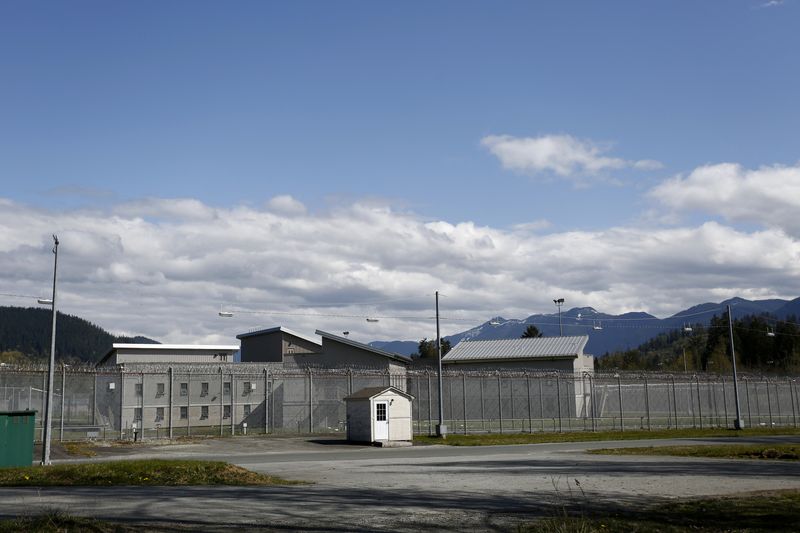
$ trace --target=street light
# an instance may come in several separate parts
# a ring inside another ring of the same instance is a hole
[[[51,426],[52,420],[55,354],[56,334],[56,318],[57,314],[56,305],[56,291],[58,250],[59,242],[57,236],[53,234],[54,246],[52,250],[54,256],[54,262],[53,285],[52,298],[49,302],[52,306],[52,321],[51,344],[48,371],[48,382],[44,422],[43,433],[42,458],[41,465],[50,465]]]
[[[564,298],[553,299],[554,304],[556,305],[558,309],[559,323],[559,328],[560,336],[563,336],[563,330],[561,316],[561,308],[564,303]]]

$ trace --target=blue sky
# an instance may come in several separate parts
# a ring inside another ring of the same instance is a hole
[[[529,223],[540,240],[509,245],[508,251],[573,238],[604,242],[610,230],[699,231],[712,222],[764,247],[763,232],[780,232],[788,255],[777,263],[736,278],[712,267],[742,272],[742,264],[703,249],[688,251],[713,257],[702,274],[685,265],[679,272],[693,280],[719,273],[711,282],[684,283],[685,295],[669,303],[670,288],[661,287],[657,304],[621,279],[582,289],[540,278],[536,282],[555,291],[575,291],[574,304],[626,302],[608,312],[643,306],[647,312],[677,312],[692,296],[797,296],[793,274],[784,269],[798,254],[792,201],[770,219],[758,215],[780,182],[790,188],[776,191],[786,199],[796,191],[799,154],[800,2],[735,1],[709,2],[285,2],[5,2],[0,5],[0,193],[11,208],[29,213],[28,227],[47,220],[57,227],[26,237],[9,221],[0,252],[19,254],[21,245],[43,250],[49,233],[69,230],[90,213],[155,219],[154,238],[172,224],[189,224],[192,207],[164,207],[184,199],[231,217],[235,209],[288,209],[328,227],[361,204],[426,223],[468,224],[507,236]],[[739,193],[722,203],[685,198],[680,191],[730,179]],[[526,295],[528,303],[488,300],[479,311],[540,312],[549,297]],[[118,323],[125,319],[74,297],[75,311]],[[40,281],[0,276],[0,292],[14,292]],[[311,306],[315,300],[299,275],[294,296]],[[465,279],[450,290],[468,293],[484,285]],[[787,175],[765,177],[762,168],[788,167]],[[711,176],[692,173],[707,166],[728,171]],[[182,331],[162,333],[177,340],[199,334]],[[433,259],[423,267],[451,268],[453,264]],[[393,289],[372,286],[368,290],[390,298]],[[212,274],[201,274],[196,283],[218,283]],[[345,253],[331,258],[352,265],[355,259]],[[391,275],[400,267],[375,263]],[[756,203],[748,183],[765,198]],[[136,271],[130,257],[117,262]],[[152,200],[165,210],[141,207]],[[519,281],[531,273],[508,273]],[[322,269],[311,278],[331,276]],[[130,238],[120,229],[114,238]]]

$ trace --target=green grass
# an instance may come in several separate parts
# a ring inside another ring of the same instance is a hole
[[[414,436],[414,442],[418,444],[440,444],[456,446],[481,446],[592,441],[685,438],[728,437],[746,437],[776,435],[800,435],[800,429],[794,428],[751,428],[737,431],[729,429],[697,429],[688,428],[684,429],[611,431],[548,433],[500,433],[466,435],[458,434],[450,434],[444,439],[427,436]]]
[[[670,446],[652,447],[608,448],[589,450],[590,454],[613,455],[664,455],[694,457],[760,459],[800,460],[800,445],[794,444],[780,444],[776,443],[768,445],[741,445],[737,444],[715,445]]]
[[[44,533],[76,533],[80,532],[101,533],[126,533],[147,530],[133,525],[124,525],[87,518],[68,515],[57,511],[41,515],[5,520],[0,520],[0,533],[11,532]]]
[[[660,505],[639,511],[630,511],[601,515],[555,517],[541,520],[520,528],[521,532],[565,533],[570,532],[590,533],[623,531],[627,533],[654,532],[672,533],[689,531],[706,533],[719,532],[779,532],[800,531],[800,490],[792,489],[779,491],[723,497],[696,499]]]
[[[159,486],[216,485],[273,485],[298,483],[271,476],[255,473],[240,467],[223,462],[183,460],[131,460],[90,463],[50,465],[46,467],[36,466],[0,469],[0,486],[111,486],[120,485],[129,486],[136,485]]]

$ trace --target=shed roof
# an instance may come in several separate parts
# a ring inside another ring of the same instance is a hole
[[[393,386],[380,386],[376,387],[368,387],[360,390],[344,398],[344,400],[349,400],[370,399],[390,391],[410,399],[414,398],[413,396]]]
[[[196,355],[191,352],[204,352],[208,351],[223,352],[228,352],[232,354],[241,348],[237,345],[203,345],[181,344],[132,343],[113,343],[111,348],[100,360],[95,366],[100,366],[111,357],[113,353],[119,350],[134,351],[147,351],[151,352],[168,351],[183,351],[185,356]]]
[[[321,342],[317,339],[313,337],[299,333],[283,326],[278,326],[276,327],[262,329],[240,334],[236,336],[237,339],[241,339],[254,336],[265,335],[277,332],[281,332],[300,338],[321,347]]]
[[[442,363],[468,361],[490,361],[571,358],[581,355],[589,337],[585,336],[551,337],[469,341],[462,341],[442,358]]]
[[[369,345],[355,341],[320,330],[316,330],[315,333],[323,338],[358,348],[367,351],[372,352],[378,355],[399,361],[406,364],[410,363],[411,359],[396,353],[384,351]]]

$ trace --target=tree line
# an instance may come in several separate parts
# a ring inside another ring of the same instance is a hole
[[[732,371],[728,315],[726,311],[720,316],[713,316],[708,325],[692,324],[687,332],[684,328],[660,334],[635,349],[607,353],[596,360],[596,370],[601,371],[623,370],[628,371],[644,370],[678,372],[682,371],[727,373]],[[800,372],[800,330],[796,316],[790,316],[782,321],[768,315],[749,315],[733,320],[733,339],[738,370],[765,373],[791,374]]]

